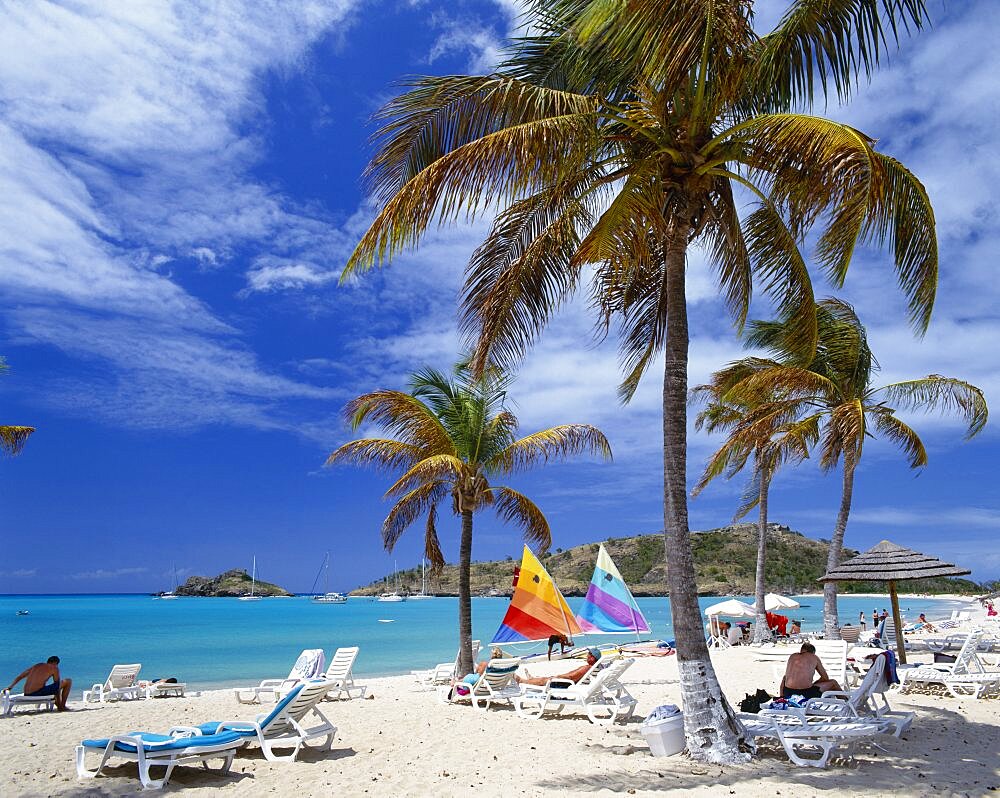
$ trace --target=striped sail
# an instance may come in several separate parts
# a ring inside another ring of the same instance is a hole
[[[581,631],[565,599],[547,571],[525,545],[513,596],[503,620],[491,643],[513,643],[546,640],[552,635],[559,634],[571,637]]]
[[[650,627],[612,559],[602,544],[600,548],[594,572],[583,604],[576,619],[582,629],[586,633],[650,633]]]

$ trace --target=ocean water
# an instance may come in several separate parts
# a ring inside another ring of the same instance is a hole
[[[28,666],[55,654],[61,657],[63,674],[74,679],[73,695],[105,679],[113,663],[142,663],[142,678],[176,677],[194,688],[214,688],[255,683],[264,678],[284,677],[302,648],[324,648],[328,658],[337,646],[360,645],[355,674],[372,676],[398,674],[454,659],[457,646],[457,599],[443,598],[382,604],[366,598],[351,598],[347,604],[317,604],[304,597],[243,602],[224,598],[181,598],[165,601],[139,595],[14,596],[0,596],[0,682],[10,680]],[[485,644],[493,637],[509,602],[502,598],[477,598],[473,600],[473,633]],[[651,624],[653,638],[672,638],[668,598],[641,598],[637,601]],[[965,604],[931,599],[901,599],[903,616],[914,619],[922,611],[931,619],[945,617]],[[846,596],[839,601],[842,622],[857,623],[858,611],[889,608],[889,600]],[[822,598],[799,597],[802,608],[785,613],[802,620],[804,630],[821,628]],[[628,641],[629,636],[603,635],[578,638],[577,642]],[[544,649],[544,644],[528,644],[517,649],[529,654]],[[714,597],[699,599],[702,609],[724,598]],[[568,599],[574,611],[582,599]],[[22,609],[30,613],[24,617],[15,614]]]

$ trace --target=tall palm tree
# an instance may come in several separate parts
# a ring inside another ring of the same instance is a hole
[[[466,363],[460,363],[452,377],[429,368],[412,375],[410,393],[384,389],[360,396],[348,403],[344,412],[354,430],[366,422],[381,426],[391,437],[358,439],[342,445],[328,457],[327,465],[345,461],[402,473],[384,495],[396,501],[382,525],[382,541],[390,552],[406,529],[426,513],[425,555],[436,569],[445,564],[436,529],[438,504],[450,496],[453,513],[461,518],[459,569],[459,622],[460,670],[466,674],[473,670],[470,575],[474,513],[490,506],[503,521],[520,525],[526,541],[546,550],[551,544],[550,526],[540,509],[527,497],[510,487],[491,484],[490,478],[517,474],[535,466],[589,452],[611,459],[610,445],[598,428],[582,424],[559,425],[518,439],[518,420],[505,406],[509,378],[493,367],[474,378]]]
[[[648,366],[663,352],[664,521],[667,579],[685,710],[687,748],[694,758],[723,763],[740,761],[751,744],[724,696],[713,671],[702,631],[688,524],[686,477],[686,407],[689,334],[685,285],[688,247],[704,247],[738,327],[745,321],[755,281],[794,322],[791,340],[808,360],[816,342],[813,290],[798,244],[818,225],[817,261],[836,285],[842,283],[856,242],[891,243],[897,272],[916,327],[926,328],[936,289],[937,253],[933,214],[923,187],[900,163],[875,149],[875,140],[846,125],[800,112],[819,90],[843,97],[876,67],[896,32],[922,27],[927,17],[922,0],[795,0],[773,32],[759,37],[753,30],[752,4],[746,0],[535,0],[526,19],[532,33],[511,46],[508,61],[491,76],[418,77],[380,112],[375,154],[367,173],[378,214],[344,269],[344,280],[417,244],[429,225],[496,214],[491,232],[469,263],[461,313],[465,331],[476,340],[474,365],[515,363],[593,266],[593,300],[603,326],[621,325],[622,398],[629,400]],[[741,191],[753,210],[740,216]]]
[[[713,479],[724,474],[728,479],[743,471],[749,461],[753,459],[752,476],[733,519],[738,521],[756,506],[759,510],[758,525],[758,545],[755,578],[755,610],[754,643],[763,643],[768,629],[765,602],[765,568],[767,553],[768,504],[770,485],[778,469],[784,464],[797,463],[807,458],[819,435],[819,427],[816,418],[799,419],[799,409],[795,401],[776,395],[759,400],[746,401],[727,399],[727,394],[745,373],[738,362],[712,374],[710,383],[695,387],[692,397],[707,401],[707,405],[696,418],[696,429],[729,434],[727,438],[711,458],[693,492],[697,496]]]
[[[14,425],[0,425],[0,454],[15,456],[21,452],[29,437],[35,431],[35,427]],[[0,375],[7,373],[9,368],[4,357],[0,356]]]
[[[923,378],[876,386],[872,384],[879,367],[868,345],[865,329],[851,305],[836,299],[826,299],[817,305],[819,340],[816,356],[807,364],[802,364],[797,353],[787,348],[788,332],[780,322],[752,323],[747,344],[769,350],[777,359],[748,358],[733,370],[743,373],[731,382],[725,394],[726,401],[751,403],[765,401],[777,391],[798,408],[800,423],[823,424],[820,465],[826,472],[835,468],[843,458],[841,501],[829,546],[827,567],[830,571],[839,564],[852,501],[854,481],[866,438],[879,436],[901,448],[912,469],[927,465],[927,452],[918,434],[897,415],[898,411],[951,412],[967,423],[966,440],[976,436],[988,421],[988,408],[981,389],[965,381],[933,374]],[[836,582],[824,585],[824,635],[839,638]]]

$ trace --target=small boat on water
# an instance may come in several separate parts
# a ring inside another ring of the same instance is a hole
[[[20,609],[22,610],[17,610],[16,615],[19,616],[26,616],[30,614],[28,610],[24,609]]]
[[[261,600],[261,596],[254,594],[256,573],[256,564],[255,555],[254,555],[252,568],[250,593],[248,595],[240,596],[239,601],[257,601]]]
[[[434,596],[426,594],[426,562],[425,558],[422,558],[422,580],[420,593],[415,594],[411,594],[408,598],[412,600],[421,600],[434,598]]]
[[[325,575],[325,586],[326,592],[320,595],[313,595],[312,601],[316,603],[331,604],[341,604],[346,603],[348,599],[347,595],[334,591],[329,591],[329,567],[330,553],[327,551],[322,565],[314,581],[312,589],[313,594],[321,573]]]
[[[398,569],[394,569],[394,573],[396,585],[396,590],[384,592],[377,597],[376,601],[386,603],[396,603],[405,601],[407,597],[401,593],[399,588]],[[388,586],[389,580],[387,580],[387,588]]]

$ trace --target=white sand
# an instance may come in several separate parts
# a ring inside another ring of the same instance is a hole
[[[414,690],[408,676],[368,680],[374,699],[323,703],[322,709],[340,730],[332,753],[304,752],[294,764],[267,763],[256,747],[240,751],[229,776],[192,768],[176,769],[167,790],[189,795],[404,796],[455,796],[580,795],[622,793],[642,795],[680,787],[695,795],[789,796],[840,795],[981,795],[1000,786],[1000,699],[958,701],[941,695],[890,695],[893,707],[917,710],[918,720],[902,740],[881,736],[886,752],[860,753],[853,762],[836,761],[824,770],[791,767],[781,749],[765,749],[749,766],[733,768],[700,765],[683,756],[652,758],[640,733],[640,718],[658,703],[680,703],[675,658],[642,658],[626,675],[626,684],[640,702],[636,720],[610,728],[593,726],[582,714],[523,721],[505,706],[482,713],[464,705],[441,705],[434,692]],[[135,764],[122,764],[96,780],[78,781],[73,765],[74,746],[80,739],[136,730],[164,731],[171,726],[216,720],[247,719],[262,710],[237,703],[229,690],[182,698],[166,698],[86,708],[76,701],[73,713],[22,713],[0,720],[0,796],[85,795],[126,795],[138,791]],[[774,689],[771,663],[754,662],[746,648],[712,654],[719,676],[731,702],[759,687]],[[567,671],[566,661],[534,665],[531,674]]]

